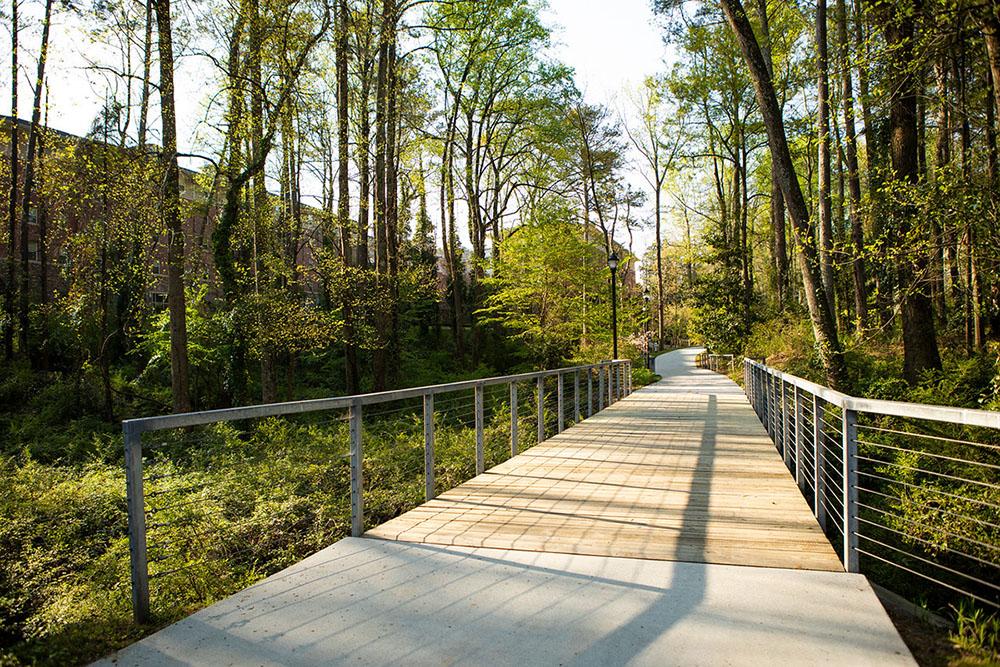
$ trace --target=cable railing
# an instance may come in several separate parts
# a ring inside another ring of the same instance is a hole
[[[736,371],[736,357],[732,354],[713,354],[706,351],[697,354],[695,358],[695,363],[698,368],[706,369],[722,373],[732,373]]]
[[[132,600],[135,621],[145,624],[156,614],[168,616],[238,590],[301,559],[345,535],[356,536],[407,511],[607,407],[631,392],[631,360],[617,360],[582,366],[366,394],[150,417],[123,421]]]
[[[908,595],[917,602],[941,607],[967,600],[994,611],[1000,610],[1000,412],[855,398],[748,359],[744,360],[744,385],[747,397],[812,508],[817,519],[849,572],[862,572],[885,587]]]

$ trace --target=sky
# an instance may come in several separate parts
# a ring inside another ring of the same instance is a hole
[[[543,11],[542,20],[553,29],[553,55],[574,69],[577,85],[588,102],[606,105],[627,117],[629,112],[628,89],[633,89],[648,76],[664,71],[669,54],[648,0],[548,0],[548,8]],[[86,68],[85,53],[98,54],[102,48],[73,27],[79,19],[57,15],[53,22],[49,71],[50,75],[49,126],[75,134],[86,134],[99,110],[106,90],[106,79]],[[197,132],[207,101],[205,80],[200,71],[206,64],[191,57],[180,62],[177,83],[179,151],[189,153],[198,142]],[[20,114],[23,119],[30,116],[31,93],[28,79],[34,68],[33,56],[37,37],[36,30],[26,30],[22,36],[23,43],[31,53],[22,58]],[[10,48],[0,48],[0,87],[9,92]],[[647,228],[636,236],[635,251],[639,256],[650,244],[653,231]],[[648,189],[640,174],[633,167],[627,175],[635,187]],[[30,12],[37,3],[24,3],[25,10]],[[643,218],[652,219],[652,210],[642,212]],[[1,38],[9,45],[9,32]]]
[[[563,62],[574,68],[576,83],[587,101],[594,104],[604,104],[624,116],[627,123],[630,113],[629,90],[637,87],[645,78],[666,71],[670,57],[651,7],[651,0],[548,0],[549,9],[542,15],[554,29],[554,54]],[[649,225],[635,236],[635,252],[640,258],[653,241],[654,231]],[[627,178],[637,189],[648,190],[648,186],[634,166],[628,170]],[[647,205],[641,216],[649,221],[653,217],[652,207]],[[626,241],[625,235],[621,233],[620,243]],[[633,149],[632,159],[639,158]]]

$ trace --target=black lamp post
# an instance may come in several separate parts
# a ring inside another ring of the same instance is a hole
[[[648,287],[644,289],[643,297],[645,304],[645,338],[644,336],[646,359],[646,368],[650,370],[650,322],[651,318],[650,305],[650,296]]]
[[[619,262],[619,258],[613,249],[607,259],[611,277],[612,322],[613,348],[613,359],[618,359],[618,341],[617,318],[617,299],[616,272]]]

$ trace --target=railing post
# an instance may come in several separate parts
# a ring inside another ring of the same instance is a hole
[[[545,438],[544,407],[544,375],[537,378],[537,442],[540,444]]]
[[[483,384],[477,384],[474,389],[475,407],[475,427],[476,449],[476,471],[477,475],[481,474],[485,471],[484,448],[483,425]]]
[[[434,454],[434,393],[428,393],[423,396],[424,456],[425,500],[431,500],[436,496],[434,463],[435,459]]]
[[[857,411],[844,407],[842,411],[843,453],[843,501],[844,509],[843,524],[844,528],[843,559],[844,566],[847,572],[855,573],[859,572],[857,535],[858,531],[857,453]]]
[[[558,371],[557,376],[557,433],[561,433],[564,429],[564,382],[562,373]]]
[[[794,386],[794,416],[795,470],[795,478],[797,484],[801,490],[805,482],[805,473],[803,463],[803,416],[802,391],[798,386]]]
[[[775,432],[777,423],[775,415],[778,411],[776,403],[778,398],[774,381],[774,372],[768,369],[767,374],[767,429],[771,436],[771,442],[777,442],[777,435]]]
[[[814,468],[814,513],[821,528],[825,531],[826,527],[826,509],[823,501],[825,494],[825,452],[822,442],[823,435],[820,399],[814,394],[812,398],[813,420],[813,438]]]
[[[588,418],[592,416],[594,411],[593,408],[593,368],[588,366],[587,373],[587,416]]]
[[[791,471],[792,449],[789,445],[790,414],[788,384],[782,376],[781,381],[781,413],[782,417],[781,432],[781,440],[782,454],[787,468]]]
[[[602,364],[598,366],[598,411],[603,410],[604,406],[605,391],[604,386],[604,365]]]
[[[510,404],[511,408],[510,439],[510,450],[511,456],[516,456],[518,452],[518,391],[516,382],[510,382]]]
[[[364,531],[363,471],[362,428],[362,404],[358,401],[354,401],[349,410],[350,463],[351,471],[351,536],[360,537]]]
[[[581,420],[580,395],[580,372],[578,370],[574,372],[574,423],[579,423]]]
[[[766,399],[766,429],[772,440],[774,439],[773,426],[774,401],[773,390],[773,375],[769,369],[764,369],[764,387]]]
[[[610,407],[615,401],[615,395],[613,371],[614,365],[609,363],[607,366],[608,381],[607,386],[608,392],[607,405]]]
[[[126,468],[126,485],[133,616],[136,623],[145,624],[150,620],[150,605],[144,495],[141,435],[134,427],[126,422],[123,426],[124,444]]]

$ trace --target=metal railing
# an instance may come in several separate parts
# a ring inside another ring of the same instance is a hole
[[[862,572],[884,586],[910,596],[910,600],[942,607],[965,598],[993,610],[1000,609],[1000,412],[856,398],[748,359],[744,361],[744,388],[750,402],[849,572]]]
[[[698,368],[706,369],[722,373],[733,373],[736,369],[736,357],[732,354],[711,354],[707,352],[703,352],[696,355],[695,361]]]
[[[208,581],[219,578],[218,563],[239,563],[246,576],[234,584],[242,584],[303,557],[300,535],[313,530],[310,544],[319,549],[331,536],[356,535],[401,513],[561,430],[599,411],[631,392],[631,360],[617,360],[582,366],[375,393],[133,419],[123,421],[133,614],[139,624],[151,619],[150,581],[160,581],[167,608],[190,606],[227,590],[198,591]],[[302,496],[286,492],[262,510],[247,494],[257,491],[308,485],[323,501],[323,508],[302,508]],[[199,578],[190,573],[200,566],[207,574]]]

